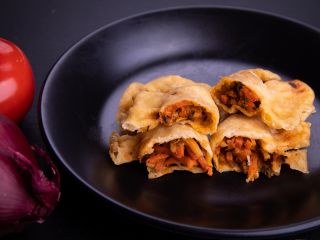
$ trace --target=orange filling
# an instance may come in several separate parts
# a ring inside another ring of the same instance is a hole
[[[284,157],[277,154],[269,154],[262,150],[258,141],[244,137],[238,137],[226,138],[224,139],[218,148],[216,148],[215,152],[218,157],[220,163],[228,164],[228,165],[232,166],[237,163],[243,170],[243,171],[247,173],[248,177],[252,181],[258,176],[259,166],[266,170],[270,167],[272,170],[272,165],[279,164],[283,163]]]
[[[170,105],[164,109],[164,110],[160,115],[160,119],[161,123],[171,126],[174,122],[184,120],[191,120],[197,122],[207,123],[209,124],[210,123],[210,119],[208,116],[208,114],[204,108],[200,106],[195,106],[192,102],[187,100],[183,100],[183,101]]]
[[[208,162],[205,153],[194,139],[190,138],[186,139],[181,139],[172,141],[168,143],[154,145],[154,152],[146,158],[146,165],[151,168],[155,171],[158,172],[164,169],[164,168],[176,165],[181,166],[181,165],[187,167],[188,169],[192,169],[195,167],[199,167],[210,176],[212,176],[212,168]]]
[[[258,96],[251,90],[240,82],[236,82],[225,88],[221,91],[219,98],[220,102],[227,106],[229,108],[233,107],[231,106],[233,105],[237,105],[246,110],[247,111],[254,111],[258,109],[260,105],[260,100]]]

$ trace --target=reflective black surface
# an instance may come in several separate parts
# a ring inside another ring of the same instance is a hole
[[[123,207],[155,224],[172,229],[200,235],[270,235],[284,233],[290,233],[318,225],[320,213],[320,177],[318,155],[320,145],[319,138],[319,113],[313,115],[309,120],[313,123],[312,132],[312,145],[309,151],[310,175],[304,175],[285,168],[281,176],[270,179],[263,177],[251,184],[246,184],[243,175],[234,173],[216,174],[211,178],[205,176],[179,172],[153,181],[147,180],[146,171],[142,165],[135,163],[115,167],[107,155],[107,144],[110,133],[117,128],[114,118],[120,96],[128,84],[133,81],[145,82],[157,76],[169,74],[178,74],[194,80],[203,81],[213,85],[219,76],[241,69],[251,67],[265,67],[278,73],[286,79],[299,78],[311,85],[316,93],[316,107],[319,112],[319,88],[317,72],[317,60],[320,55],[319,32],[302,25],[273,16],[240,10],[213,8],[198,8],[167,11],[152,13],[125,20],[101,29],[79,42],[60,59],[50,73],[44,88],[40,107],[43,127],[48,142],[57,156],[71,172],[91,189],[112,202]]]

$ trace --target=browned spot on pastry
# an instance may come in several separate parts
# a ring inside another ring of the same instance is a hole
[[[299,85],[297,82],[291,81],[289,83],[290,86],[296,89],[300,86]]]
[[[298,91],[295,92],[299,93],[301,93],[305,92],[305,89],[301,83],[297,81],[291,81],[290,80],[289,85]]]

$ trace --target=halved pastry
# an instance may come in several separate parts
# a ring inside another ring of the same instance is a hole
[[[216,103],[220,106],[227,112],[231,114],[240,111],[248,117],[259,115],[266,124],[271,128],[280,129],[292,130],[309,116],[314,110],[313,102],[315,96],[313,90],[306,84],[299,80],[287,81],[282,81],[279,76],[269,71],[261,69],[250,69],[237,72],[228,76],[222,77],[218,84],[211,89],[211,94]]]
[[[110,144],[109,153],[114,163],[118,165],[136,160],[146,164],[149,173],[148,178],[156,178],[174,171],[175,170],[184,170],[196,173],[206,173],[211,176],[212,174],[212,153],[209,142],[208,137],[197,132],[191,127],[186,125],[175,124],[169,127],[160,126],[148,132],[138,135],[120,135],[116,133],[113,133],[110,139]]]
[[[191,85],[193,86],[188,86],[176,88],[169,92],[159,111],[159,119],[161,123],[167,126],[171,126],[175,122],[185,123],[193,127],[197,131],[204,134],[209,134],[215,132],[219,121],[219,111],[216,105],[212,99],[210,95],[209,89],[201,85]]]
[[[129,109],[133,106],[134,102],[133,101],[136,96],[140,91],[157,92],[162,92],[164,93],[173,88],[174,88],[196,84],[192,80],[186,79],[176,75],[169,75],[167,76],[163,76],[155,79],[151,81],[146,84],[135,82],[130,84],[123,94],[120,100],[119,107],[116,118],[120,123],[126,119],[128,114]]]
[[[152,81],[145,85],[138,83],[134,83],[129,86],[120,100],[119,110],[117,116],[118,121],[123,129],[134,132],[144,132],[152,129],[161,124],[169,126],[176,122],[189,125],[200,132],[206,134],[215,132],[219,119],[219,111],[210,94],[210,89],[208,85],[201,83],[197,83],[190,80],[177,76],[167,76]]]
[[[176,124],[169,127],[160,126],[144,134],[141,140],[138,157],[141,162],[145,162],[149,173],[148,178],[156,178],[174,171],[175,170],[186,170],[195,173],[207,173],[210,177],[212,174],[212,153],[209,142],[208,137],[205,135],[200,134],[191,127],[186,125]]]
[[[213,153],[213,158],[215,167],[219,172],[232,171],[243,172],[247,174],[247,182],[253,181],[259,177],[259,173],[262,172],[268,176],[279,175],[282,164],[287,164],[293,169],[306,173],[308,172],[307,159],[307,152],[304,148],[310,145],[310,123],[302,122],[293,130],[277,130],[271,129],[266,125],[257,117],[248,117],[238,114],[234,114],[229,117],[219,125],[217,132],[211,138],[210,142]]]

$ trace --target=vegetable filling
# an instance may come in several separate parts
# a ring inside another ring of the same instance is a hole
[[[207,112],[204,108],[200,106],[195,106],[191,101],[183,100],[185,101],[178,102],[167,107],[165,109],[160,115],[160,119],[161,123],[163,123],[169,126],[170,126],[175,122],[185,120],[190,120],[195,122],[199,122],[203,124],[208,124],[208,126],[211,122]]]
[[[210,176],[212,176],[212,168],[209,163],[205,152],[198,144],[195,140],[191,138],[182,139],[170,141],[169,143],[159,144],[155,145],[153,153],[147,157],[146,162],[147,167],[153,168],[157,172],[161,171],[166,167],[174,166],[174,165],[187,167],[188,169],[192,169],[195,167],[199,167]]]
[[[225,87],[224,88],[220,93],[219,99],[221,103],[225,105],[229,108],[230,108],[234,105],[236,105],[244,109],[249,112],[253,112],[257,110],[259,108],[260,104],[260,100],[258,96],[251,90],[240,82],[235,82],[230,85]]]
[[[259,177],[259,169],[261,168],[267,175],[272,176],[270,169],[276,171],[279,167],[284,161],[285,157],[278,154],[270,154],[266,152],[262,149],[258,140],[250,139],[245,137],[241,137],[237,136],[239,137],[226,138],[226,136],[218,148],[216,148],[215,152],[218,157],[220,163],[227,164],[231,166],[238,165],[247,175],[247,181],[252,181]]]

